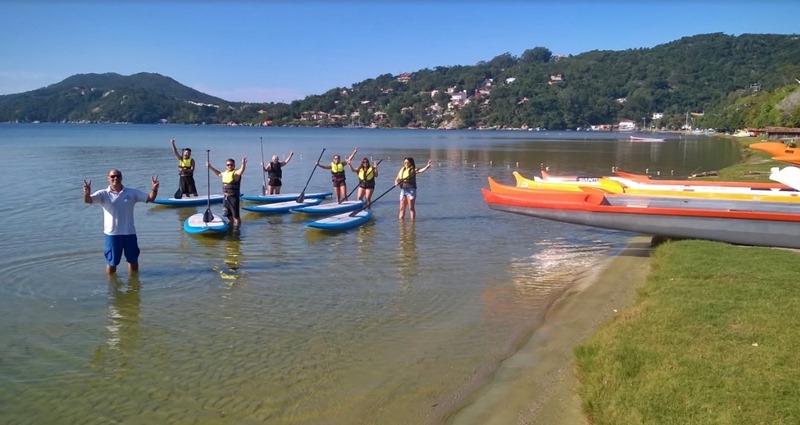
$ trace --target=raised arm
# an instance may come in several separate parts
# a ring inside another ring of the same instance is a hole
[[[356,154],[358,152],[358,148],[356,147],[355,147],[353,152],[346,158],[346,162],[349,163],[350,163],[352,159]]]
[[[293,149],[281,165],[282,166],[284,166],[288,164],[292,158],[294,154],[294,153]]]
[[[352,172],[358,173],[357,172],[360,170],[357,168],[353,167],[351,161],[347,161],[347,163]]]
[[[179,161],[180,159],[181,161],[182,157],[178,151],[175,144],[175,139],[170,139],[174,155]]]
[[[147,203],[152,202],[157,197],[159,186],[158,175],[156,175],[151,177],[152,187],[150,192],[146,200]]]
[[[316,166],[325,169],[330,170],[331,168],[331,166],[330,165],[326,165],[320,164],[319,160],[316,164]]]
[[[422,168],[416,170],[416,174],[420,174],[424,172],[429,169],[432,165],[432,159],[429,159],[426,166]]]
[[[239,169],[235,172],[235,174],[241,177],[244,172],[245,172],[247,161],[247,157],[245,156],[243,156],[241,161],[241,165]]]
[[[211,162],[206,162],[207,168],[213,172],[217,177],[221,176],[221,172],[215,168],[209,163]]]
[[[84,179],[83,195],[83,199],[85,203],[90,204],[94,203],[93,202],[91,198],[91,179],[88,180]]]

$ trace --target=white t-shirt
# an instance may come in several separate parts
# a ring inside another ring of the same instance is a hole
[[[118,192],[113,191],[110,186],[108,188],[96,191],[91,196],[92,202],[101,206],[104,211],[104,234],[109,235],[131,235],[136,234],[134,222],[134,205],[138,202],[146,202],[148,195],[140,190],[123,186],[122,190]]]

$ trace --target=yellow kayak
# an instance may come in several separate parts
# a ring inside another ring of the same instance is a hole
[[[616,177],[603,177],[590,181],[541,181],[525,178],[514,170],[513,174],[517,182],[516,187],[543,190],[556,190],[570,192],[576,192],[581,191],[590,192],[598,189],[606,193],[620,194],[695,198],[715,199],[748,200],[796,203],[800,202],[800,192],[792,190],[769,189],[719,186],[681,185],[676,184],[664,185],[636,182],[628,180],[618,181]]]

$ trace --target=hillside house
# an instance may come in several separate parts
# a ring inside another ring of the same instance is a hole
[[[402,74],[396,78],[397,81],[403,83],[408,83],[410,80],[412,76],[412,74],[407,72]]]
[[[800,138],[800,128],[784,127],[766,127],[765,130],[768,140],[776,140],[785,139]]]
[[[549,85],[562,82],[563,80],[562,74],[553,74],[549,76],[548,86]]]
[[[655,120],[662,119],[663,117],[663,113],[654,112],[652,115],[652,119]]]

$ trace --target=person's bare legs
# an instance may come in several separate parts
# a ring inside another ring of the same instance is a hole
[[[138,273],[138,263],[128,263],[128,268],[129,274],[133,275]]]
[[[115,266],[107,265],[106,264],[106,268],[107,274],[111,275],[116,273],[116,268]]]
[[[405,215],[405,211],[408,201],[407,197],[403,196],[400,201],[399,214],[399,219],[404,219]]]
[[[410,221],[415,219],[415,198],[414,200],[413,198],[408,200]]]

